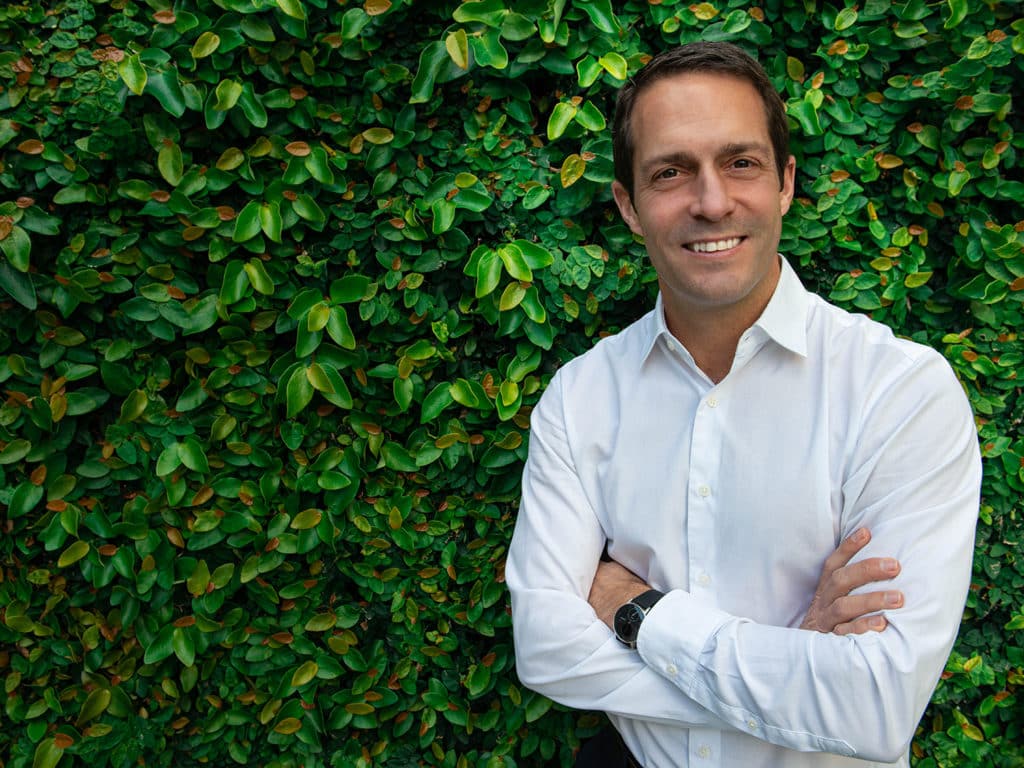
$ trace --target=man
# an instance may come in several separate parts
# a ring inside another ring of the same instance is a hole
[[[661,289],[655,310],[562,368],[534,410],[522,502],[507,564],[519,676],[526,685],[568,706],[606,712],[635,762],[645,768],[908,765],[908,746],[954,641],[969,580],[980,480],[976,430],[963,391],[946,362],[933,350],[896,338],[882,325],[831,306],[804,290],[792,269],[777,252],[782,220],[793,198],[795,167],[783,104],[759,65],[734,45],[701,43],[666,51],[652,60],[620,93],[614,124],[615,202],[632,231],[643,238]]]

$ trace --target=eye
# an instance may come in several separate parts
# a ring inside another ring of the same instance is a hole
[[[733,163],[733,167],[740,169],[747,169],[756,167],[756,162],[749,158],[737,158]]]
[[[659,179],[669,179],[678,176],[678,169],[674,168],[667,168],[657,173],[656,178]]]

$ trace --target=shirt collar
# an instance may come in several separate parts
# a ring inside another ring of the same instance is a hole
[[[806,320],[809,307],[809,297],[799,278],[786,259],[781,257],[781,272],[779,280],[771,299],[754,325],[781,346],[803,357],[807,356],[807,333]],[[672,336],[665,321],[662,295],[659,291],[654,310],[645,318],[648,328],[645,345],[642,351],[641,361],[646,361],[659,338]]]

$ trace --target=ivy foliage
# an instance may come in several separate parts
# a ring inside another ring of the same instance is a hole
[[[1024,563],[1021,553],[1024,440],[1018,384],[1024,281],[1021,83],[1024,72],[1024,20],[1010,0],[865,0],[716,0],[702,3],[589,0],[364,0],[14,0],[0,8],[0,670],[5,690],[0,766],[238,764],[277,766],[570,766],[574,747],[601,724],[598,715],[567,712],[520,686],[514,673],[503,563],[514,518],[530,410],[556,366],[638,315],[653,299],[654,273],[611,203],[610,117],[616,88],[657,49],[694,39],[733,41],[759,55],[788,104],[798,165],[797,199],[784,225],[782,249],[815,290],[944,352],[962,380],[977,414],[986,472],[973,582],[959,642],[912,747],[917,766],[1020,766],[1024,760]]]

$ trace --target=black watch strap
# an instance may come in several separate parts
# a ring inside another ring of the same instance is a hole
[[[654,605],[665,595],[661,592],[654,589],[650,589],[629,601],[642,608],[645,612],[649,612]]]

